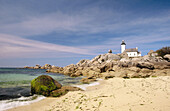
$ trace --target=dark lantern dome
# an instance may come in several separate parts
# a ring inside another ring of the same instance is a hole
[[[121,45],[126,45],[123,39]]]

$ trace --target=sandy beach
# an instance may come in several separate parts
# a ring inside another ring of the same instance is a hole
[[[82,111],[80,110],[87,111],[170,111],[170,77],[168,76],[160,76],[162,77],[142,78],[125,79],[121,78],[113,78],[108,80],[104,80],[100,81],[100,85],[89,87],[88,87],[86,91],[80,91],[70,92],[63,96],[58,98],[53,98],[49,97],[45,99],[35,103],[29,104],[31,105],[22,106],[7,110],[10,111],[76,111]]]

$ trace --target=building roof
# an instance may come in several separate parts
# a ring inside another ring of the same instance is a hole
[[[126,45],[123,39],[121,45]]]
[[[123,52],[135,52],[139,53],[139,52],[137,48],[129,48],[131,49],[127,49]]]

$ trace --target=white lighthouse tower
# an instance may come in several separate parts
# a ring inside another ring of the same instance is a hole
[[[121,53],[123,53],[124,52],[126,48],[126,44],[125,44],[124,40],[122,40],[121,47]]]

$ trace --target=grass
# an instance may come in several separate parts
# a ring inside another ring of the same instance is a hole
[[[80,105],[76,106],[76,109],[80,108],[79,107],[79,106]]]
[[[102,102],[100,100],[99,104],[99,108]]]
[[[62,101],[65,102],[65,100]]]

